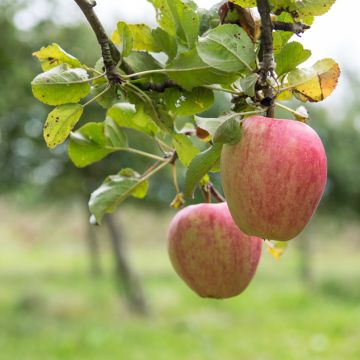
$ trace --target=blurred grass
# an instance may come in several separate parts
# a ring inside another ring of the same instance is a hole
[[[0,359],[23,360],[93,360],[121,359],[132,360],[168,360],[172,359],[203,360],[223,359],[228,360],[301,360],[305,359],[348,360],[360,360],[360,225],[354,221],[336,221],[332,218],[316,217],[303,236],[311,236],[313,251],[311,256],[316,282],[313,287],[306,286],[301,280],[299,273],[301,260],[295,240],[280,261],[273,260],[265,249],[260,267],[250,287],[239,297],[221,301],[201,299],[191,292],[174,273],[169,263],[164,242],[167,224],[173,213],[142,209],[126,204],[118,214],[119,222],[124,225],[131,262],[142,280],[152,312],[146,319],[129,314],[116,289],[111,271],[111,257],[107,251],[107,240],[104,232],[100,250],[105,275],[96,279],[89,276],[86,248],[84,239],[86,218],[79,207],[74,206],[69,209],[45,206],[34,209],[20,209],[6,200],[0,204],[0,287]]]

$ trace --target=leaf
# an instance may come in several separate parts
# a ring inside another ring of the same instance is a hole
[[[73,128],[79,120],[83,112],[83,106],[79,104],[65,104],[57,107],[49,113],[44,127],[43,135],[47,145],[49,148],[53,148],[62,143],[66,140],[70,133]]]
[[[133,129],[142,132],[151,136],[155,136],[159,129],[158,127],[149,115],[146,114],[142,106],[135,107],[135,105],[128,103],[117,103],[110,108],[107,113],[107,117],[112,119],[118,126]]]
[[[311,55],[311,50],[305,50],[302,45],[298,42],[291,42],[283,46],[280,52],[275,56],[276,68],[276,72],[278,76],[280,76],[294,69],[299,65],[308,59]]]
[[[294,116],[297,121],[300,121],[306,123],[309,119],[309,115],[307,109],[303,106],[301,106],[296,109],[296,114],[295,112]]]
[[[245,94],[251,97],[255,96],[255,86],[259,78],[258,74],[254,73],[240,79],[240,84],[242,89]]]
[[[142,51],[161,52],[161,47],[157,43],[154,38],[150,27],[144,24],[127,24],[124,22],[119,22],[117,25],[117,30],[114,31],[112,35],[112,40],[115,44],[119,44],[125,49],[125,53],[123,54],[125,57],[129,55],[132,49],[138,51]]]
[[[291,9],[292,10],[296,11],[300,19],[301,18],[312,16],[320,16],[326,13],[331,7],[334,4],[336,0],[300,0],[302,1],[297,1]]]
[[[169,77],[186,90],[191,91],[194,87],[198,87],[203,85],[218,84],[229,84],[235,80],[237,76],[234,74],[230,74],[214,68],[204,63],[198,55],[196,49],[194,49],[188,52],[182,53],[175,58],[167,67]]]
[[[178,209],[184,206],[185,203],[184,194],[180,192],[181,193],[177,193],[175,197],[170,204],[170,207],[174,209]]]
[[[107,142],[104,131],[104,123],[96,123],[92,122],[86,124],[76,131],[71,133],[68,148],[68,155],[72,162],[78,167],[84,167],[100,160],[107,156],[114,151],[106,148],[106,142]]]
[[[81,64],[79,60],[73,56],[69,54],[64,50],[58,45],[58,44],[54,43],[46,47],[42,47],[39,51],[33,53],[32,55],[36,57],[40,62],[42,69],[45,71],[49,70],[61,64],[66,64],[70,67],[74,68],[81,67]]]
[[[177,47],[176,38],[165,31],[159,27],[153,30],[152,29],[152,34],[155,41],[159,46],[162,50],[164,52],[168,55],[168,59],[171,60],[176,56],[177,52]]]
[[[90,92],[90,85],[86,81],[88,78],[88,74],[84,69],[78,68],[69,68],[67,64],[63,64],[42,73],[35,77],[31,84],[33,95],[39,100],[46,104],[53,105],[60,105],[68,103],[77,103]]]
[[[135,43],[134,38],[130,25],[124,22],[118,22],[117,25],[117,30],[114,31],[111,38],[114,43],[120,45],[120,51],[123,57],[127,57],[135,46],[134,41]],[[138,50],[140,49],[136,49],[134,50]]]
[[[238,120],[234,118],[230,118],[221,124],[217,129],[213,137],[213,141],[214,143],[225,144],[231,144],[231,145],[235,144],[239,142],[241,137],[241,124]]]
[[[181,90],[177,88],[170,88],[165,91],[163,96],[166,103],[170,111],[175,114],[181,116],[187,116],[202,112],[209,108],[214,102],[214,95],[212,90],[204,88],[195,88],[190,92]]]
[[[113,212],[127,197],[132,196],[140,199],[145,197],[147,193],[149,184],[146,180],[142,180],[141,176],[138,173],[131,169],[123,169],[116,175],[108,176],[100,187],[91,194],[89,202],[89,209],[95,218],[97,223],[101,224],[102,219],[105,214]]]
[[[122,129],[122,128],[117,125],[110,117],[107,117],[104,123],[104,132],[106,139],[106,145],[111,147],[118,148],[128,147],[128,143],[126,135]]]
[[[195,157],[193,159],[189,165],[186,173],[184,189],[184,195],[189,198],[193,197],[193,193],[197,184],[211,169],[215,163],[219,160],[222,148],[222,144],[215,144],[215,145],[202,152]]]
[[[180,1],[182,0],[148,0],[155,6],[157,20],[160,27],[172,36],[176,36],[184,44],[189,48],[194,47],[199,32],[200,22],[196,11],[196,4],[190,0]]]
[[[289,73],[287,79],[288,82],[286,87],[292,87],[292,91],[297,98],[304,102],[308,101],[313,102],[322,101],[331,94],[336,87],[340,73],[340,69],[337,63],[332,59],[324,59],[315,63],[311,68],[299,69],[294,70]]]
[[[194,119],[198,128],[205,130],[211,137],[209,140],[213,137],[218,127],[223,123],[224,119],[220,117],[218,118],[205,118],[197,116],[195,116]]]
[[[229,1],[244,8],[248,8],[255,7],[256,5],[256,0],[231,0]]]
[[[181,162],[185,167],[189,166],[189,165],[192,160],[199,152],[199,150],[193,145],[191,141],[186,135],[177,133],[178,134],[172,134],[173,145]]]
[[[279,260],[281,256],[282,256],[286,249],[289,244],[289,242],[287,241],[273,241],[275,240],[269,241],[271,240],[266,240],[265,243],[266,243],[268,252],[276,259],[274,260]]]
[[[228,72],[244,72],[245,70],[250,71],[255,67],[255,60],[256,54],[253,42],[244,30],[236,24],[227,24],[218,27],[206,33],[205,36],[200,38],[197,48],[200,58],[207,64],[217,69]]]

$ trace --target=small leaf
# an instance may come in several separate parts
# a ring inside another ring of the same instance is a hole
[[[61,64],[66,64],[73,68],[81,67],[80,61],[76,58],[69,54],[64,50],[58,45],[58,44],[54,43],[46,47],[42,47],[39,51],[33,53],[32,55],[39,59],[42,69],[45,71],[49,70]]]
[[[255,96],[255,86],[259,78],[258,74],[254,73],[240,79],[240,84],[242,89],[245,94],[251,97]]]
[[[248,8],[255,7],[256,5],[256,0],[231,0],[229,1],[244,8]]]
[[[202,152],[192,159],[187,170],[185,180],[184,191],[185,197],[192,198],[196,186],[201,180],[212,168],[215,163],[219,160],[222,148],[222,144],[215,144],[215,145]]]
[[[244,30],[237,25],[231,24],[227,24],[218,27],[206,33],[205,36],[200,38],[197,46],[199,55],[205,63],[219,70],[229,72],[242,72],[252,70],[255,66],[255,60],[256,54],[253,42]]]
[[[83,112],[83,106],[79,104],[65,104],[57,107],[49,113],[45,124],[43,133],[46,143],[49,148],[53,148],[62,143],[66,140],[70,133],[73,128],[79,120]]]
[[[185,167],[189,166],[189,165],[192,160],[199,152],[199,150],[193,145],[191,141],[186,135],[177,133],[179,134],[172,134],[173,145],[181,162]]]
[[[299,65],[308,59],[311,55],[311,51],[304,49],[302,45],[298,42],[290,42],[283,47],[279,53],[275,56],[276,68],[276,72],[278,76],[280,76],[294,69]]]
[[[168,55],[168,59],[171,60],[176,56],[177,52],[177,47],[176,38],[172,36],[168,33],[159,27],[153,30],[152,29],[152,34],[155,41],[159,46],[162,50],[164,52]]]
[[[78,167],[85,167],[104,158],[114,151],[106,148],[106,138],[104,132],[104,123],[96,123],[92,122],[86,124],[76,131],[71,133],[68,148],[68,155],[72,162]]]
[[[170,205],[171,208],[178,209],[184,206],[185,202],[184,195],[183,193],[177,193],[175,197],[172,201]]]
[[[315,63],[311,68],[299,69],[294,70],[289,73],[287,78],[288,82],[287,87],[292,86],[292,91],[297,98],[304,102],[308,101],[313,102],[322,101],[331,94],[336,87],[340,73],[340,69],[337,63],[331,59],[324,59]]]
[[[303,106],[301,106],[296,109],[296,114],[294,114],[296,120],[299,121],[306,123],[309,119],[309,115],[307,109]]]
[[[217,129],[224,121],[224,119],[220,117],[218,118],[205,118],[197,116],[195,116],[194,119],[198,128],[205,130],[211,137],[211,139],[214,135]]]
[[[131,169],[123,169],[119,174],[108,176],[100,187],[91,194],[89,202],[89,209],[95,218],[97,223],[101,224],[102,219],[105,214],[113,212],[127,197],[132,196],[138,198],[143,198],[146,196],[148,189],[148,183],[146,180],[142,180],[141,176],[136,172]]]
[[[266,240],[265,243],[266,243],[268,252],[273,256],[275,260],[279,260],[281,256],[282,256],[286,249],[289,244],[289,242],[285,241],[273,241],[275,240],[269,241],[271,240]]]
[[[134,47],[135,49],[133,34],[130,27],[127,23],[121,21],[117,23],[117,30],[114,31],[112,35],[112,40],[115,44],[119,44],[120,46],[120,50],[123,57],[127,57],[131,52]]]
[[[90,92],[90,85],[86,82],[81,82],[88,79],[88,74],[84,69],[78,68],[69,68],[67,64],[63,64],[42,73],[35,77],[31,84],[33,95],[39,100],[46,104],[53,105],[60,105],[68,103],[77,103]]]
[[[217,129],[214,135],[213,140],[214,143],[225,144],[229,144],[233,145],[239,142],[241,137],[241,124],[238,120],[234,118],[230,118],[221,124]]]
[[[164,93],[164,99],[170,111],[175,114],[181,116],[187,116],[202,112],[209,108],[213,104],[214,100],[214,95],[212,90],[204,88],[195,88],[190,92],[186,91],[182,91],[177,88],[168,88]]]
[[[155,136],[159,129],[151,117],[144,112],[143,107],[139,106],[136,109],[135,105],[128,103],[117,103],[109,109],[107,113],[107,117],[111,118],[118,126],[133,129],[147,134],[151,136]]]

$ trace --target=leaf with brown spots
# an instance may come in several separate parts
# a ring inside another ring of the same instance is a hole
[[[49,113],[45,124],[43,133],[46,143],[49,148],[53,148],[62,143],[66,140],[70,133],[73,128],[80,118],[83,112],[83,106],[79,104],[66,104],[57,107]]]
[[[332,59],[324,59],[317,62],[310,68],[296,69],[289,73],[287,79],[288,82],[286,87],[291,89],[294,95],[300,100],[304,102],[308,101],[313,102],[318,102],[323,100],[331,94],[337,85],[340,74],[340,69],[337,63]]]

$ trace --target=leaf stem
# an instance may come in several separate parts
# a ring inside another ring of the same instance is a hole
[[[291,113],[296,116],[300,116],[298,117],[304,118],[304,115],[303,115],[292,109],[280,103],[276,102],[275,101],[275,105]]]
[[[160,162],[165,162],[168,160],[162,157],[149,153],[136,149],[129,147],[115,147],[107,146],[106,149],[116,151],[122,151],[136,154],[149,158],[156,160]]]
[[[91,99],[89,101],[82,105],[84,109],[87,105],[89,105],[90,104],[103,95],[111,88],[111,84],[109,83],[108,83],[105,89]]]

